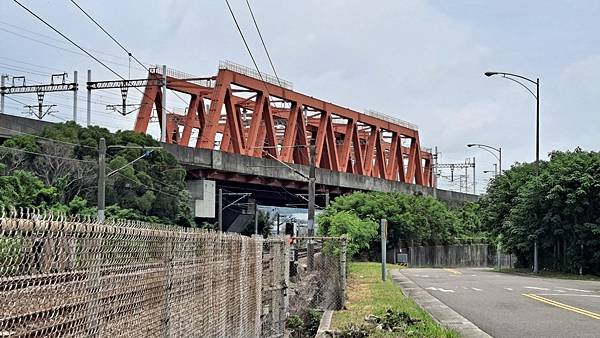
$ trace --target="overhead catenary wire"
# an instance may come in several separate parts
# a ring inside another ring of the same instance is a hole
[[[230,13],[233,19],[239,33],[247,50],[256,69],[261,80],[262,81],[264,82],[264,80],[261,72],[260,71],[255,59],[251,51],[242,31],[240,27],[230,4],[228,0],[225,0],[226,3]]]
[[[128,56],[132,58],[141,66],[146,70],[149,71],[149,67],[141,61],[128,49],[122,44],[111,34],[95,19],[84,9],[75,1],[71,0],[71,4],[72,3],[87,17],[100,29],[114,42],[124,51],[126,52]],[[171,92],[183,102],[187,104],[187,102],[180,96],[175,91],[171,90]]]
[[[17,63],[35,67],[35,68],[44,69],[54,72],[61,72],[65,71],[57,68],[49,67],[24,61],[16,59],[3,56],[0,56],[0,59],[6,60],[10,62],[15,62]]]
[[[159,184],[174,191],[178,191],[181,189],[180,188],[164,182],[149,175],[148,174],[148,178],[154,182]],[[120,147],[118,148],[125,149],[139,149],[141,150],[145,148],[141,147],[131,147],[123,146],[125,147]],[[106,156],[111,159],[115,159],[115,155],[112,155],[107,153]],[[155,166],[154,164],[151,164],[150,167]],[[163,170],[164,173],[167,170]],[[182,170],[186,170],[184,169],[182,168]],[[134,169],[135,171],[135,166]],[[173,196],[175,195],[170,195]]]
[[[126,79],[114,70],[101,60],[92,54],[84,48],[75,42],[59,30],[17,0],[12,0],[22,8],[44,24],[72,44],[91,58],[100,64],[105,68],[118,77],[125,82]],[[143,91],[136,87],[134,87],[137,91],[141,93],[142,95],[147,96]],[[164,109],[168,111],[165,106]]]
[[[6,146],[0,145],[0,149],[4,149],[10,151],[21,152],[33,155],[41,156],[45,157],[52,158],[67,160],[80,162],[96,164],[98,162],[87,160],[85,160],[68,157],[46,154],[41,153],[32,151],[19,148],[8,147]]]
[[[72,3],[89,19],[101,30],[127,54],[131,58],[132,58],[141,66],[147,71],[149,71],[149,67],[141,61],[128,49],[121,43],[106,29],[84,9],[75,1],[71,0],[71,4]],[[176,91],[170,90],[175,96],[183,102],[187,104],[187,103]]]
[[[112,119],[114,121],[116,117],[114,113],[92,109],[95,114],[99,114]],[[63,103],[56,101],[51,101],[58,107],[71,108],[71,105]],[[29,105],[19,100],[13,98],[9,96],[6,96],[7,99],[17,102],[23,106]],[[133,119],[125,116],[120,116],[119,118],[120,120],[124,118],[130,121],[133,121]],[[48,116],[53,116],[58,118],[64,121],[68,121],[67,119],[61,118],[56,116],[56,114],[52,114]],[[62,99],[67,100],[68,98],[58,96]],[[38,103],[35,101],[30,105],[35,105]],[[105,104],[95,101],[91,101],[100,104]],[[79,100],[83,101],[85,99],[81,98]],[[29,100],[35,100],[34,98]]]
[[[50,24],[27,7],[22,4],[17,0],[12,0],[25,10],[47,26],[48,27],[75,46],[80,50],[100,64],[105,68],[115,75],[119,77],[120,79],[125,80],[125,78],[115,71],[101,60],[89,52],[64,34],[59,30]]]
[[[97,162],[95,161],[78,159],[74,158],[41,153],[23,149],[4,146],[0,144],[0,149],[4,149],[8,151],[21,152],[33,155],[66,160],[79,162],[86,163],[97,164]],[[19,133],[25,134],[42,139],[52,142],[73,146],[78,146],[82,147],[91,148],[97,151],[97,148],[89,146],[56,140],[43,137],[36,135],[21,132]],[[166,192],[161,190],[150,187],[145,184],[136,181],[119,172],[115,172],[118,174],[140,185],[145,187],[150,190],[176,198],[180,198],[180,197]],[[173,186],[168,184],[149,176],[151,180],[164,186],[170,188],[174,188]],[[14,130],[0,126],[1,129],[16,131]]]
[[[264,49],[272,69],[277,80],[281,87],[281,83],[275,68],[269,52],[267,48],[261,32],[258,25],[251,7],[249,0],[246,0],[246,3],[251,15],[253,21],[259,36]]]
[[[82,12],[99,28],[115,42],[122,49],[140,65],[145,69],[149,68],[136,57],[117,40],[101,25],[87,12],[76,2],[76,1],[72,0],[70,1]]]
[[[141,182],[135,180],[125,175],[120,172],[116,172],[116,174],[132,182],[148,189],[149,190],[162,194],[179,199],[181,197],[163,191],[159,189],[153,188]]]
[[[2,31],[18,36],[22,38],[42,44],[47,46],[50,47],[77,55],[86,56],[86,54],[80,53],[76,51],[71,49],[58,46],[41,40],[37,39],[15,32],[0,27],[0,31]],[[121,63],[113,61],[100,58],[98,58],[98,59],[111,64],[122,67],[127,67],[129,66],[122,63]]]
[[[13,129],[0,126],[0,129],[17,133],[23,135],[25,135],[40,139],[51,142],[70,146],[75,147],[79,147],[97,150],[97,147],[84,145],[81,144],[64,141],[49,138],[29,133]]]
[[[44,38],[44,41],[47,40],[58,42],[58,43],[68,45],[68,43],[63,40],[52,37],[35,31],[29,30],[29,29],[0,20],[0,25],[2,25],[17,29],[20,32],[26,32],[32,35],[35,35]],[[113,58],[121,60],[123,56],[118,56],[101,50],[95,49],[86,46],[82,46],[85,48],[96,53],[104,55]],[[10,31],[13,32],[15,31]]]

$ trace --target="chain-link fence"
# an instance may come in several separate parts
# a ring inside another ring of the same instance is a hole
[[[293,242],[292,249],[294,259],[291,263],[290,274],[290,313],[300,315],[308,309],[325,310],[339,310],[343,308],[345,303],[346,279],[346,238],[322,237],[296,237]],[[311,250],[313,254],[311,259]]]
[[[90,220],[79,220],[16,212],[11,215],[1,214],[0,219],[0,336],[42,337],[51,336],[234,337],[283,336],[287,288],[286,283],[289,246],[284,238],[264,239],[134,222],[95,223]]]
[[[262,256],[263,260],[263,268],[262,291],[263,298],[262,319],[262,337],[280,337],[284,336],[288,305],[288,299],[287,295],[289,280],[289,259],[290,247],[286,240],[281,238],[269,238],[264,240]]]

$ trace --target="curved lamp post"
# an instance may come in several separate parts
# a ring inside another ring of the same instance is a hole
[[[535,98],[536,102],[536,163],[539,167],[539,124],[540,114],[539,83],[539,77],[535,81],[529,78],[516,74],[509,73],[503,72],[485,72],[484,75],[490,77],[495,75],[499,75],[506,79],[510,80],[520,85],[524,88]],[[530,82],[536,86],[536,91],[535,93],[526,85],[520,81],[514,78],[521,79]]]
[[[536,100],[536,164],[537,174],[539,174],[539,120],[540,116],[539,81],[537,77],[535,81],[531,79],[517,74],[502,72],[485,72],[484,75],[490,77],[495,75],[499,75],[506,79],[510,80],[520,85],[526,89]],[[538,253],[537,238],[534,243],[534,273],[538,273]],[[536,91],[535,93],[526,85],[517,79],[524,80],[530,82],[536,86]]]
[[[483,144],[467,144],[467,147],[476,147],[484,150],[488,152],[494,156],[498,161],[498,169],[499,174],[502,174],[502,151],[500,147],[498,148]],[[494,151],[496,152],[492,152],[492,150]]]

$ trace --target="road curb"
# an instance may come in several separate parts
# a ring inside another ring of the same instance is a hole
[[[321,338],[328,337],[327,332],[328,332],[330,328],[333,311],[331,310],[325,310],[321,318],[320,324],[317,332],[315,338]]]
[[[492,337],[474,324],[455,311],[444,304],[411,280],[399,270],[390,271],[392,279],[401,289],[404,295],[411,298],[423,309],[427,312],[439,323],[443,326],[458,331],[462,337],[471,338],[488,338]]]

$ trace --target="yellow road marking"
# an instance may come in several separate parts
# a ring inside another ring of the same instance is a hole
[[[462,273],[454,269],[446,268],[444,270],[451,272],[454,274],[461,275]]]
[[[525,296],[532,299],[543,302],[547,304],[551,305],[570,311],[577,313],[596,319],[600,320],[600,314],[572,306],[555,301],[538,295],[532,294],[522,294]]]

